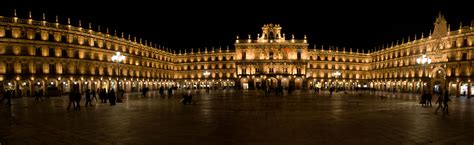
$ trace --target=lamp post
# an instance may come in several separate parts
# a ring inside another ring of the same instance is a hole
[[[120,52],[116,52],[116,54],[111,57],[113,58],[111,58],[113,62],[117,62],[118,71],[117,80],[117,91],[119,91],[119,86],[120,88],[119,84],[120,78],[119,80],[120,74],[120,61],[121,63],[124,59],[125,61],[125,56],[121,55],[121,53]]]
[[[208,88],[208,84],[207,79],[210,74],[210,72],[209,71],[204,71],[206,72],[203,72],[204,77],[205,75],[206,82],[205,80],[205,84],[206,90]]]
[[[334,72],[332,75],[333,77],[336,82],[335,84],[335,88],[337,88],[337,83],[336,79],[342,74],[338,71]]]
[[[426,54],[423,54],[422,56],[416,59],[417,64],[421,64],[425,70],[426,68],[425,64],[429,64],[431,63],[431,59],[427,57],[426,58]],[[425,85],[425,80],[426,82],[424,74],[425,74],[423,69],[423,73],[422,78],[423,82],[422,87],[426,86]]]

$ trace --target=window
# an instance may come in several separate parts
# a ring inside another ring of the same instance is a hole
[[[29,64],[27,63],[22,63],[21,66],[21,72],[24,74],[29,74],[29,66],[28,68]]]
[[[50,69],[49,67],[50,73],[51,74],[56,74],[56,65],[54,64],[50,64]]]
[[[287,68],[283,68],[283,71],[286,75],[288,73],[288,69]]]
[[[260,69],[259,68],[255,68],[255,72],[256,74],[260,74]]]
[[[12,63],[7,63],[6,66],[6,74],[14,74],[14,64]]]
[[[246,52],[244,52],[246,51],[242,52],[242,60],[246,60]]]
[[[301,50],[298,50],[297,55],[297,59],[300,60],[301,60]]]
[[[66,57],[67,55],[67,50],[64,48],[62,48],[61,52],[62,54],[61,55],[62,57]]]
[[[36,57],[37,56],[41,56],[41,48],[39,47],[38,46],[35,50]]]
[[[53,48],[49,48],[49,57],[54,57],[55,55],[55,49]]]
[[[467,60],[467,53],[462,53],[462,60],[465,61]]]
[[[274,72],[273,68],[269,68],[269,73],[271,74],[275,73]]]
[[[269,52],[269,59],[273,59],[273,52]]]
[[[297,74],[301,74],[301,68],[297,68]]]
[[[36,71],[36,74],[42,74],[43,72],[43,68],[41,63],[36,63],[36,69],[35,67]]]

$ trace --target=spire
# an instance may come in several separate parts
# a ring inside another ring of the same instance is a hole
[[[417,35],[415,34],[414,39],[416,42],[417,38]]]
[[[32,13],[33,12],[29,11],[29,19],[32,19]]]
[[[92,29],[91,24],[89,21],[89,29]]]
[[[58,15],[56,15],[56,17],[55,22],[58,23]]]
[[[106,34],[109,34],[109,29],[110,28],[106,27]]]
[[[117,32],[115,28],[114,31],[114,36],[117,36]]]
[[[70,18],[68,16],[68,25],[70,25]]]
[[[81,20],[79,20],[78,23],[79,23],[78,26],[81,27],[82,27]]]
[[[128,34],[128,40],[131,40],[131,36],[132,35]]]
[[[121,38],[124,38],[124,32],[121,33]]]
[[[98,25],[98,32],[102,31],[100,29],[100,25]]]
[[[43,15],[43,21],[46,21],[45,13],[43,13],[42,17]]]
[[[17,17],[17,13],[15,8],[14,11],[14,17]]]
[[[459,30],[457,31],[462,32],[462,20],[460,23]]]
[[[410,42],[410,36],[408,36],[408,41],[406,42]]]
[[[422,32],[421,37],[422,40],[424,37],[424,32]]]

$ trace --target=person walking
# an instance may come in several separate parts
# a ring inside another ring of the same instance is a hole
[[[447,91],[446,91],[444,95],[443,102],[444,107],[443,110],[445,113],[449,113],[448,110],[448,102],[451,102],[450,98],[449,100],[449,95]]]
[[[442,106],[443,102],[443,95],[441,95],[443,93],[439,93],[441,94],[437,96],[439,97],[438,98],[436,102],[434,103],[437,104],[438,104],[438,106],[436,110],[435,109],[435,114],[437,114],[437,113],[440,108],[443,109],[444,109],[443,104]]]
[[[116,103],[116,95],[114,89],[111,89],[109,93],[108,92],[109,101],[111,105],[115,105]]]
[[[86,104],[85,102],[85,107],[87,107],[89,106],[87,105],[92,106],[91,101],[92,101],[91,96],[90,90],[88,88],[86,91],[85,98]]]
[[[79,88],[75,88],[77,89],[73,89],[75,90],[73,94],[74,100],[76,103],[76,105],[74,109],[80,110],[80,106],[81,94],[79,91]]]
[[[69,96],[69,103],[67,109],[67,110],[71,110],[70,109],[72,103],[73,110],[75,107],[74,94],[74,90],[71,90],[69,93],[68,98]]]
[[[97,104],[97,100],[96,93],[95,89],[92,89],[92,93],[91,91],[92,96],[91,100],[95,100]]]
[[[7,90],[4,96],[7,101],[6,104],[6,106],[12,106],[11,100],[12,96],[12,90]]]
[[[432,107],[432,102],[433,94],[430,92],[428,92],[427,97],[426,106],[425,104],[426,108],[429,104],[429,107]]]

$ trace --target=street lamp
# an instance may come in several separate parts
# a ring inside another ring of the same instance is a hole
[[[208,84],[207,79],[210,74],[210,72],[208,71],[204,71],[206,72],[203,72],[204,77],[205,75],[206,81],[205,87],[209,87],[207,86]]]
[[[341,73],[339,71],[335,71],[337,72],[332,73],[332,75],[334,79],[336,82],[334,87],[338,86],[337,85],[337,81],[336,80],[340,75],[341,77]]]
[[[120,74],[120,61],[121,63],[124,59],[125,61],[125,56],[121,55],[121,53],[120,52],[116,52],[116,54],[111,57],[113,58],[111,58],[113,62],[117,62],[118,70],[117,81],[116,85],[117,83],[117,92],[119,88],[119,83],[118,85]]]
[[[422,57],[417,58],[416,60],[417,64],[420,64],[424,66],[424,68],[425,69],[426,69],[425,66],[426,68],[425,64],[430,64],[432,60],[430,58],[426,57],[426,54],[423,54]],[[421,84],[422,86],[423,88],[425,84],[425,80],[423,78],[425,78],[424,75],[421,76],[423,80],[423,84]],[[423,70],[423,75],[424,73],[425,74],[424,72],[426,71],[424,70]]]

